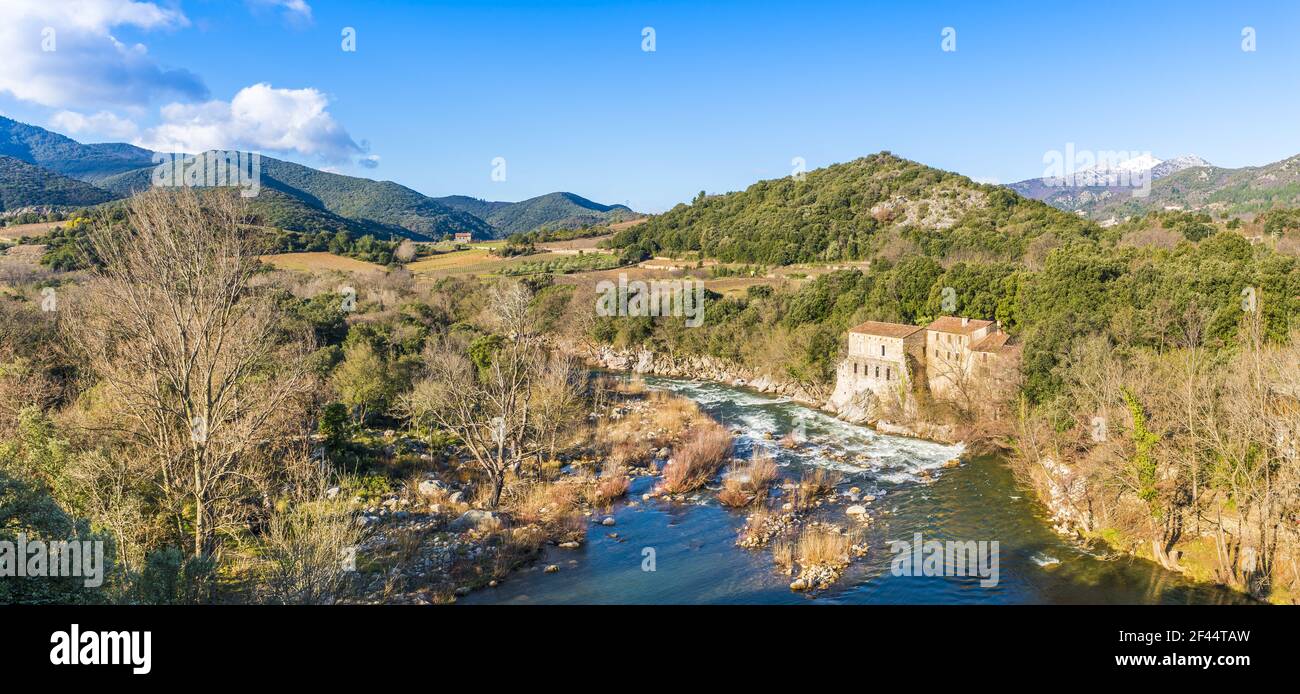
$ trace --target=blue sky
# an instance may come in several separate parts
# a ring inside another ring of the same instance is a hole
[[[156,147],[169,142],[249,148],[341,172],[397,181],[430,195],[464,194],[511,201],[560,189],[658,212],[703,191],[739,190],[759,179],[788,175],[797,156],[813,168],[883,150],[985,180],[1009,182],[1043,174],[1045,152],[1066,149],[1147,151],[1164,158],[1192,152],[1224,167],[1262,164],[1300,153],[1300,2],[1091,3],[897,2],[796,3],[750,2],[338,2],[330,0],[185,0],[179,3],[101,0],[103,15],[87,19],[60,13],[58,0],[5,0],[0,38],[35,47],[45,26],[59,28],[58,61],[37,53],[0,68],[0,112],[89,141],[125,139]],[[341,50],[343,27],[356,28],[356,52]],[[956,52],[941,51],[943,28],[956,29]],[[1242,28],[1255,28],[1257,51],[1242,51]],[[656,51],[642,51],[642,28],[655,28]],[[506,159],[505,181],[491,179],[495,157]],[[105,36],[148,53],[104,47]],[[112,91],[123,74],[132,88]]]

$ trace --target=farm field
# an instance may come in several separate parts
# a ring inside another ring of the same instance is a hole
[[[610,250],[597,248],[597,245],[601,242],[612,238],[612,234],[599,236],[562,241],[549,242],[538,244],[537,248],[554,251],[573,251],[577,250],[597,252],[612,253]]]
[[[40,222],[37,223],[4,227],[0,227],[0,239],[7,240],[14,240],[26,237],[35,237],[42,236],[47,233],[50,229],[64,224],[66,222]]]
[[[324,252],[302,252],[261,256],[261,259],[279,269],[298,271],[318,271],[329,270],[347,272],[382,272],[385,268],[375,264]]]

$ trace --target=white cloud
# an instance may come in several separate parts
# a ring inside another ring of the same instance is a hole
[[[115,29],[128,27],[146,31],[175,29],[189,26],[189,21],[180,10],[161,7],[158,3],[132,0],[3,0],[0,4],[0,44],[5,52],[0,64],[0,93],[9,93],[18,99],[50,107],[140,106],[161,95],[191,99],[207,98],[207,90],[200,78],[187,70],[159,67],[143,44],[125,44],[113,35]]]
[[[283,8],[286,16],[290,21],[299,22],[310,22],[312,18],[312,7],[304,0],[248,0],[249,3],[256,6],[266,6]]]
[[[65,110],[53,114],[50,122],[53,127],[69,135],[89,135],[116,141],[131,141],[139,135],[139,129],[134,121],[120,117],[108,111],[103,111],[90,115]]]
[[[328,99],[316,89],[277,89],[268,84],[262,83],[242,89],[231,102],[213,101],[195,105],[174,103],[162,108],[162,124],[147,131],[139,144],[158,151],[192,153],[216,149],[234,149],[270,152],[295,153],[332,162],[342,162],[363,153],[362,149],[327,111]]]

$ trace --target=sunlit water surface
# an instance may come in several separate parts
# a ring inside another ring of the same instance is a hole
[[[746,514],[720,506],[710,491],[701,491],[691,503],[652,501],[615,506],[613,528],[593,524],[580,550],[549,548],[541,561],[508,577],[497,587],[478,591],[460,601],[467,604],[718,603],[780,604],[789,603],[1000,603],[1031,604],[1054,603],[1221,603],[1241,600],[1232,591],[1192,583],[1143,559],[1097,557],[1054,533],[1029,490],[1019,487],[1002,460],[991,457],[971,459],[957,468],[945,469],[942,464],[961,453],[962,448],[877,433],[785,400],[713,383],[647,377],[646,385],[691,398],[729,429],[743,432],[736,439],[736,456],[746,459],[756,445],[770,451],[790,477],[813,465],[833,468],[846,476],[841,489],[856,486],[877,497],[871,508],[875,520],[867,534],[869,555],[856,561],[833,589],[810,595],[790,591],[790,578],[777,570],[768,551],[748,551],[733,545]],[[911,540],[918,531],[925,540],[992,541],[999,542],[999,581],[995,587],[982,587],[978,577],[901,577],[892,574],[890,540]],[[775,440],[801,425],[811,444],[793,452],[779,447]],[[639,500],[655,480],[635,479],[628,499]],[[841,504],[827,511],[829,520],[847,524]],[[643,571],[645,548],[653,548],[655,571]],[[559,565],[559,572],[543,573],[547,564]]]

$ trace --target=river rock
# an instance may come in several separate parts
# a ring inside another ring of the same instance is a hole
[[[427,479],[419,482],[417,489],[418,493],[423,496],[433,496],[447,489],[439,480]]]
[[[544,573],[554,573],[559,571],[559,566],[552,564],[545,567]]]
[[[860,519],[866,516],[867,511],[864,505],[851,505],[846,510],[846,515]]]
[[[470,509],[449,524],[450,529],[458,532],[473,529],[494,529],[499,526],[499,520],[492,512]]]
[[[602,525],[607,527],[610,526],[614,526],[616,523],[615,519],[612,516],[608,516],[601,520]]]

